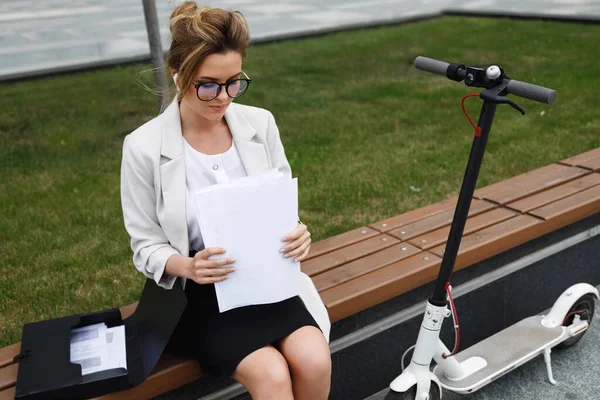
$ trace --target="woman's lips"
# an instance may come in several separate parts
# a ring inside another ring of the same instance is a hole
[[[226,105],[221,105],[223,106],[210,106],[210,108],[212,108],[214,110],[219,112],[224,110],[226,107]]]

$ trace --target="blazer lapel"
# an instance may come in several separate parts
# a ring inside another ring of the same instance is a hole
[[[237,109],[238,105],[232,102],[225,113],[225,118],[233,137],[235,143],[245,168],[248,175],[254,175],[259,174],[270,169],[270,165],[266,150],[263,144],[251,140],[256,136],[256,131],[246,119]]]
[[[182,255],[187,256],[189,249],[189,242],[187,226],[186,205],[186,177],[183,140],[177,99],[163,112],[164,122],[162,128],[161,161],[160,172],[161,191],[164,203],[164,209],[163,228],[172,245],[180,251]]]

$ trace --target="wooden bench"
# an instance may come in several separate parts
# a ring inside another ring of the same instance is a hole
[[[441,202],[396,216],[314,243],[309,259],[302,264],[302,269],[311,276],[328,310],[332,323],[340,320],[428,283],[436,278],[457,199],[448,199]],[[456,262],[456,270],[462,269],[563,227],[600,212],[600,147],[576,156],[476,190]],[[200,378],[203,373],[195,361],[166,352],[163,356],[150,377],[140,385],[129,390],[99,397],[103,399],[138,399],[154,397]],[[18,364],[11,360],[19,351],[20,345],[16,344],[0,349],[0,400],[14,399]],[[120,309],[124,318],[135,310],[136,303]]]

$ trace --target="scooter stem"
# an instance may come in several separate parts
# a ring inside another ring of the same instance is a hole
[[[446,305],[446,293],[445,284],[450,281],[462,237],[473,195],[476,185],[488,138],[494,118],[497,103],[492,100],[485,99],[480,114],[478,125],[481,129],[480,135],[474,138],[460,192],[441,266],[435,285],[433,294],[429,301],[432,304],[440,307]]]

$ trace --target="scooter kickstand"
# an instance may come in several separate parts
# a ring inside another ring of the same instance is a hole
[[[545,348],[544,351],[544,357],[547,368],[548,377],[551,384],[556,385],[557,385],[557,381],[553,380],[553,376],[551,364],[551,359],[550,355],[551,353],[551,349],[549,348]]]

